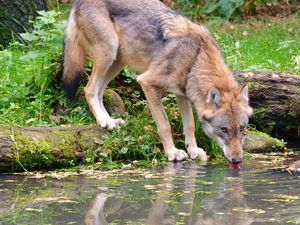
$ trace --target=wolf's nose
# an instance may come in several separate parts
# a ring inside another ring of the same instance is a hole
[[[242,162],[242,158],[238,157],[234,158],[232,158],[232,163],[234,164],[238,164]]]

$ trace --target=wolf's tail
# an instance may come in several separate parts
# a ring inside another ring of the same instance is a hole
[[[83,69],[85,61],[85,53],[80,38],[80,33],[77,27],[75,17],[75,13],[71,11],[67,27],[65,32],[64,45],[64,66],[62,79],[63,83],[63,87],[66,94],[69,99],[73,99],[76,94],[81,78],[81,73]]]

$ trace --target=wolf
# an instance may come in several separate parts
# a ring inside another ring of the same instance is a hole
[[[99,126],[111,129],[125,122],[121,118],[113,119],[107,112],[103,104],[103,96],[104,90],[108,84],[126,65],[138,73],[137,79],[148,101],[151,113],[157,125],[157,131],[163,146],[165,153],[170,161],[178,161],[199,157],[203,160],[207,160],[206,152],[197,146],[195,135],[195,128],[193,114],[194,109],[205,133],[217,141],[232,167],[239,167],[243,154],[242,144],[249,118],[252,113],[248,97],[248,89],[246,85],[238,86],[230,70],[225,64],[218,44],[207,28],[203,25],[196,24],[171,9],[158,0],[75,0],[71,9],[65,33],[64,46],[64,70],[62,79],[64,88],[70,99],[75,95],[79,84],[86,57],[90,57],[93,62],[92,72],[84,89],[85,98]],[[175,147],[172,137],[171,128],[162,104],[161,98],[165,92],[175,93],[182,119],[186,151]]]

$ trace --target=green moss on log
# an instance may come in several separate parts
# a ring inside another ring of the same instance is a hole
[[[264,153],[269,152],[278,151],[282,150],[285,145],[285,141],[274,138],[267,134],[262,132],[256,131],[252,130],[254,131],[249,131],[245,139],[244,149],[247,151],[254,153]]]
[[[67,132],[59,131],[53,131],[57,134],[53,137],[64,137],[59,139],[49,139],[43,136],[39,137],[34,137],[26,136],[20,131],[15,131],[13,134],[14,138],[14,142],[13,147],[15,153],[16,159],[15,166],[17,170],[22,169],[19,167],[23,167],[29,170],[38,169],[42,169],[61,168],[66,167],[73,166],[77,164],[76,155],[76,145],[74,141],[74,137]]]

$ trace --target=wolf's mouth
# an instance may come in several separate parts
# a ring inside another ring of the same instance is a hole
[[[240,169],[241,168],[241,164],[239,163],[234,163],[230,162],[229,165],[229,169]]]

